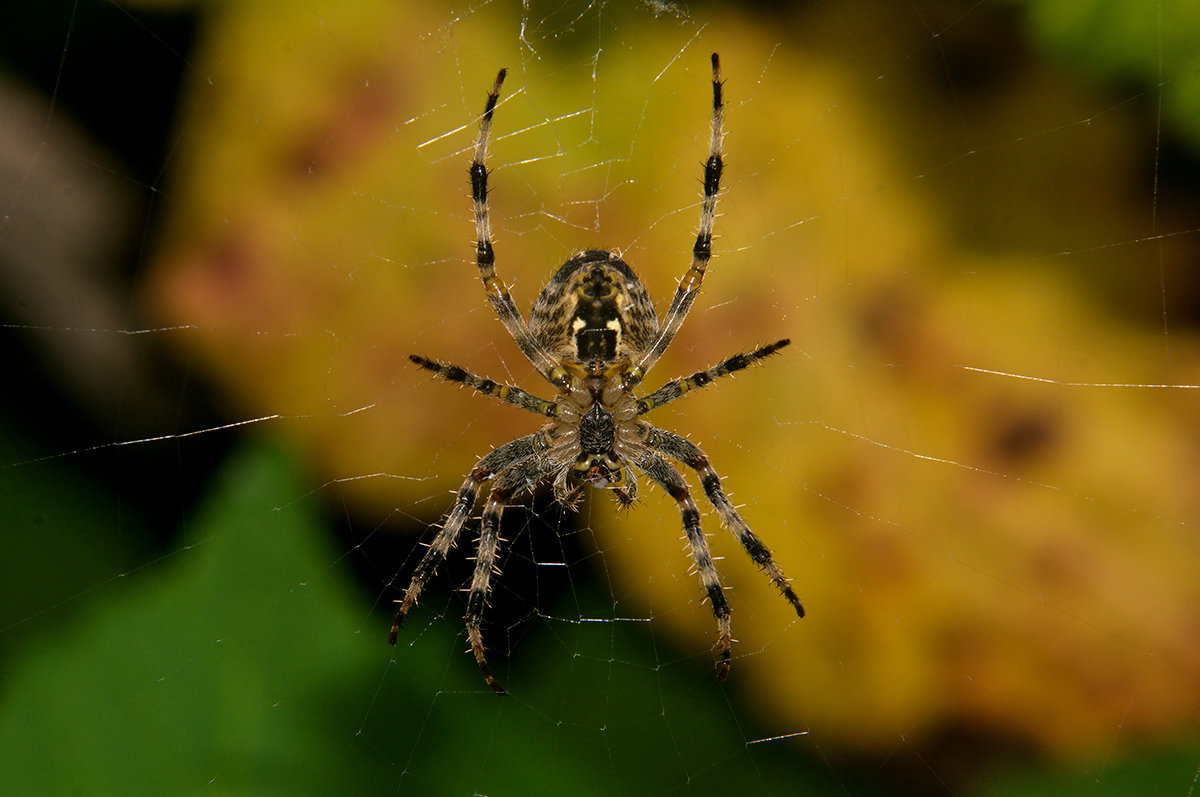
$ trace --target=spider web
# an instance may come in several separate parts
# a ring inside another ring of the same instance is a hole
[[[1056,4],[852,1],[720,11],[665,3],[276,4],[224,7],[79,1],[5,13],[0,220],[9,374],[0,488],[5,493],[0,768],[14,792],[232,789],[428,793],[1052,793],[1193,795],[1199,782],[1196,462],[1196,105],[1184,7]],[[728,138],[714,261],[692,314],[649,387],[784,336],[794,341],[779,357],[655,413],[653,421],[702,444],[753,528],[772,549],[810,613],[799,621],[709,512],[704,518],[734,610],[735,662],[725,685],[712,678],[713,619],[683,546],[676,505],[647,484],[630,512],[594,493],[573,513],[538,494],[505,510],[502,560],[484,627],[492,669],[511,695],[498,700],[479,678],[461,628],[475,529],[470,527],[390,649],[385,643],[393,602],[477,456],[537,426],[527,414],[423,377],[406,360],[414,352],[548,394],[479,294],[465,175],[478,112],[498,66],[509,67],[489,160],[498,269],[524,312],[556,266],[585,247],[621,252],[663,308],[690,259],[709,124],[708,54],[717,49],[725,66]]]

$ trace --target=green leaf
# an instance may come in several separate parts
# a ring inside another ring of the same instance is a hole
[[[330,792],[362,777],[345,743],[354,736],[353,720],[330,709],[330,695],[356,680],[377,674],[383,658],[355,633],[363,612],[354,608],[332,551],[302,499],[280,507],[280,501],[303,495],[294,472],[281,452],[256,447],[229,461],[184,546],[169,559],[134,576],[135,583],[95,602],[83,616],[19,660],[7,682],[0,722],[0,769],[7,794],[178,793],[211,784],[223,791]]]
[[[1162,91],[1162,106],[1165,119],[1192,143],[1193,148],[1200,148],[1200,50],[1196,44],[1200,39],[1200,5],[1191,0],[1162,0],[1155,2],[1140,0],[1017,0],[1025,9],[1035,38],[1043,48],[1103,79],[1138,84],[1150,95]]]

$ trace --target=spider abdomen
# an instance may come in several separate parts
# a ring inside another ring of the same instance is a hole
[[[548,282],[535,302],[530,319],[530,329],[535,340],[553,356],[582,364],[598,362],[609,364],[621,359],[631,359],[646,349],[658,334],[659,322],[651,299],[633,270],[617,255],[601,250],[587,250],[577,254],[564,263]]]

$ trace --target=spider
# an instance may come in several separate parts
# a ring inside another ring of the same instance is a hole
[[[690,268],[684,275],[661,324],[647,292],[631,268],[616,254],[599,250],[582,251],[566,261],[543,288],[526,324],[502,279],[496,275],[489,219],[487,153],[492,118],[507,71],[501,68],[484,106],[469,172],[476,232],[476,263],[488,300],[524,355],[558,393],[549,401],[517,387],[480,377],[460,367],[413,354],[411,361],[441,377],[548,419],[539,430],[495,448],[476,463],[458,491],[448,516],[416,567],[396,614],[388,640],[395,646],[400,626],[469,520],[484,482],[493,482],[484,504],[473,575],[468,592],[465,621],[470,647],[486,682],[499,695],[505,694],[488,667],[480,623],[497,563],[501,514],[512,498],[552,478],[555,499],[570,507],[577,502],[584,484],[610,490],[620,504],[630,506],[637,493],[638,470],[676,500],[693,559],[718,625],[716,676],[724,681],[731,665],[731,612],[700,521],[700,513],[680,472],[668,460],[678,461],[697,473],[704,493],[726,526],[802,618],[805,610],[772,555],[728,499],[704,452],[683,436],[651,425],[640,417],[724,376],[746,368],[790,344],[788,338],[730,357],[706,370],[671,381],[640,398],[633,393],[678,333],[700,289],[711,254],[711,240],[722,171],[723,107],[719,55],[711,54],[713,94],[710,153],[705,165],[700,220]]]

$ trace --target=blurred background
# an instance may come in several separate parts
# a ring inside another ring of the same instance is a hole
[[[1200,776],[1200,439],[1196,395],[1200,19],[1188,4],[1011,0],[707,5],[326,3],[76,2],[0,11],[0,328],[10,374],[0,430],[0,775],[13,793],[201,791],[418,793],[1191,794]],[[489,158],[498,268],[524,311],[563,260],[585,247],[620,251],[662,306],[689,263],[708,139],[711,51],[723,57],[728,135],[714,262],[689,320],[648,387],[784,336],[794,344],[769,362],[657,412],[651,420],[700,443],[809,610],[799,621],[710,512],[705,521],[734,611],[735,661],[727,683],[712,678],[713,617],[685,552],[675,503],[649,487],[629,512],[594,493],[575,514],[533,495],[504,515],[504,554],[484,628],[494,671],[511,696],[495,699],[464,651],[462,586],[472,567],[472,528],[410,616],[396,649],[385,643],[394,603],[458,485],[481,454],[536,427],[536,418],[419,374],[406,358],[416,352],[548,395],[486,303],[475,272],[466,170],[480,109],[499,67],[509,68]]]

